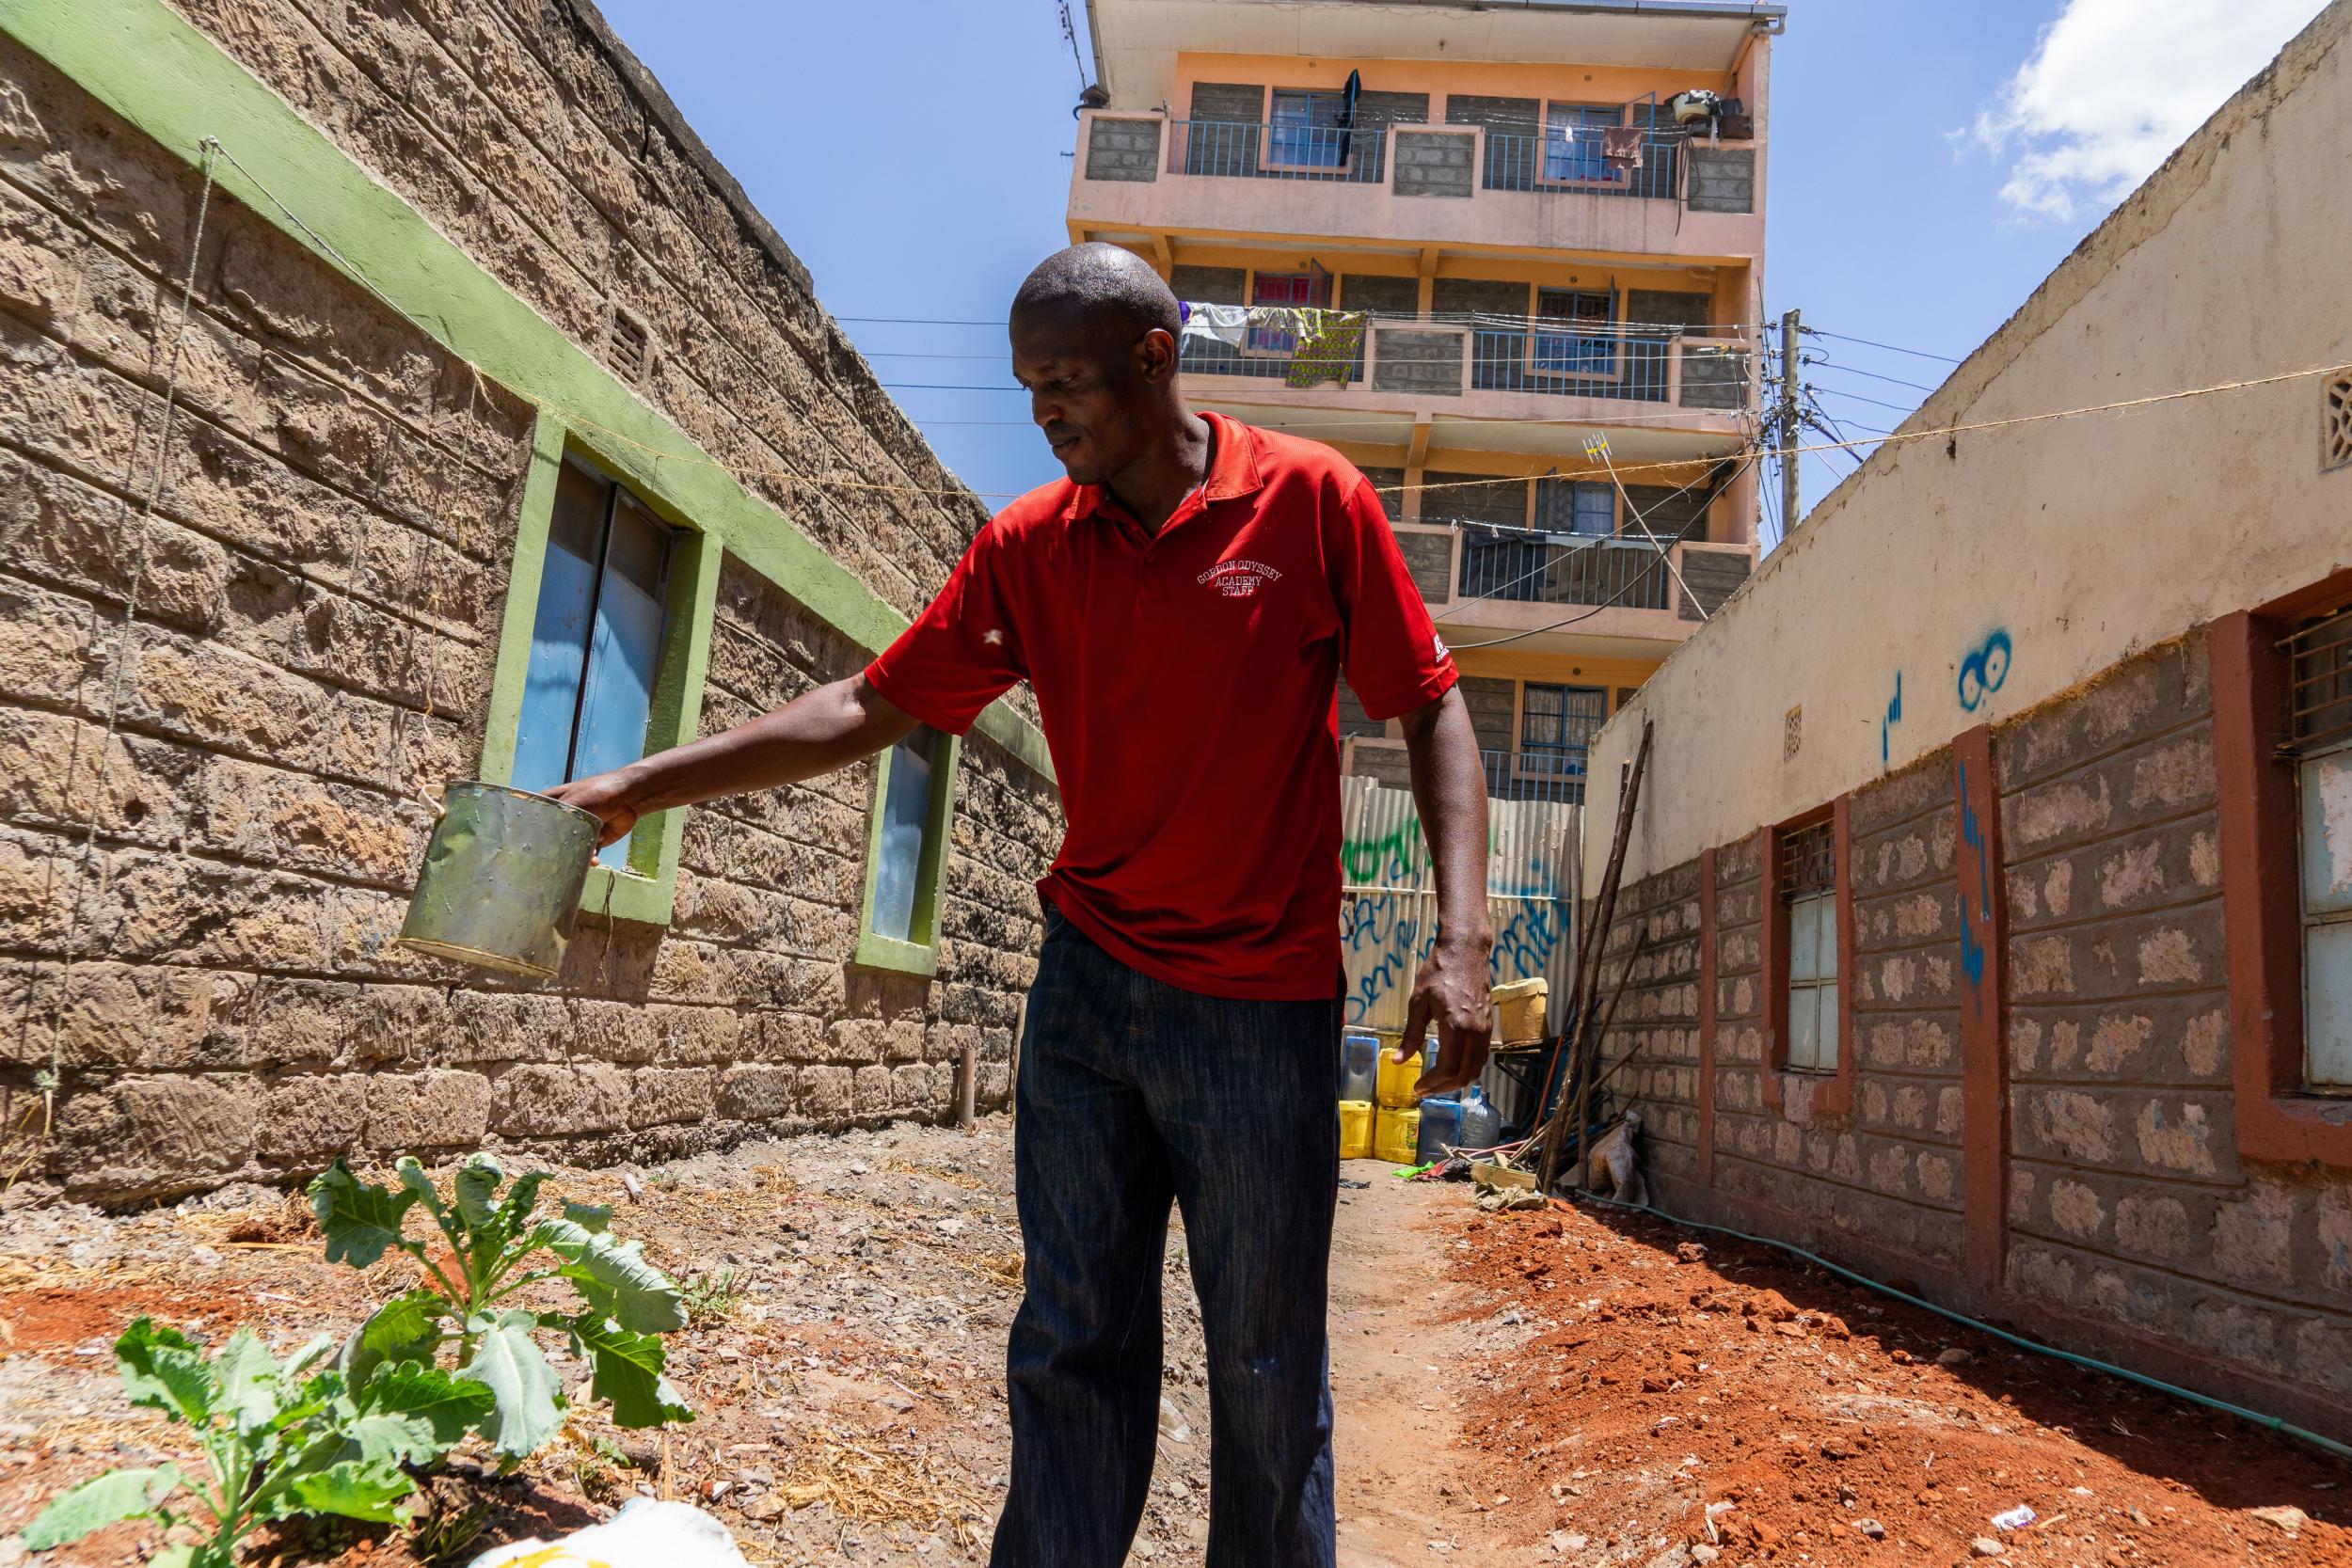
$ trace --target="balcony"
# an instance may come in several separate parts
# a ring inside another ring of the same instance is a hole
[[[1301,238],[1492,251],[1515,249],[1656,256],[1741,263],[1763,254],[1763,218],[1756,202],[1757,143],[1714,145],[1665,130],[1645,135],[1639,167],[1612,167],[1585,142],[1565,137],[1509,135],[1466,124],[1375,125],[1354,130],[1217,120],[1190,120],[1129,111],[1089,110],[1083,115],[1068,218],[1075,234]]]

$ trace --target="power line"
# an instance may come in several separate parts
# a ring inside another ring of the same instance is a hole
[[[1812,360],[1808,362],[1826,368],[1929,393],[1936,391],[1937,388],[1875,372],[1824,358]]]
[[[1818,389],[1828,394],[1841,397],[1908,415],[1916,412],[1916,404],[1900,404],[1857,393],[1828,384],[1820,384]]]
[[[1813,327],[1805,327],[1804,331],[1811,335],[1861,344],[1895,353],[1903,354],[1956,365],[1964,362],[1953,356],[1884,343]]]

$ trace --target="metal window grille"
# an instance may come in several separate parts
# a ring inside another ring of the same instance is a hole
[[[1839,986],[1834,827],[1828,819],[1788,832],[1783,837],[1780,894],[1786,907],[1788,952],[1788,1028],[1783,1065],[1796,1071],[1835,1072],[1838,1064]]]
[[[1836,867],[1833,822],[1826,819],[1787,832],[1782,839],[1781,897],[1788,902],[1835,890]]]
[[[2290,655],[2293,729],[2289,748],[2294,755],[2307,755],[2352,737],[2352,604],[2307,620],[2280,645]]]

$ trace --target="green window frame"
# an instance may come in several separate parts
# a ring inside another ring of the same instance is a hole
[[[957,766],[961,757],[961,737],[924,729],[875,757],[876,779],[858,936],[851,962],[859,966],[928,977],[937,973],[939,913],[950,844]],[[882,909],[886,837],[895,816],[902,825],[910,814],[894,813],[891,793],[895,781],[902,790],[914,775],[899,755],[925,736],[930,736],[929,794],[921,814],[922,836],[915,863],[912,903],[903,938],[880,930]]]
[[[543,409],[535,422],[532,458],[519,512],[480,769],[485,783],[509,784],[514,772],[535,621],[561,474],[567,460],[608,476],[676,533],[666,589],[666,618],[654,681],[644,751],[648,755],[693,738],[698,730],[723,545],[678,510],[650,464],[603,450],[566,427],[561,417]],[[628,841],[625,865],[593,865],[581,899],[582,910],[622,920],[666,927],[672,917],[686,813],[675,809],[643,817]]]

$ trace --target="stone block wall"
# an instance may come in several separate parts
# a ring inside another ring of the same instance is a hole
[[[1954,777],[1951,755],[1945,752],[1854,795],[1851,809],[1851,865],[1855,965],[1846,981],[1856,1069],[1850,1116],[1836,1138],[1836,1176],[1858,1188],[1852,1211],[1879,1238],[1933,1264],[1955,1269],[1963,1262],[1962,1101],[1958,991],[1962,965],[1955,877]]]
[[[1700,919],[1698,867],[1687,864],[1623,888],[1602,956],[1596,1008],[1609,1022],[1603,1051],[1611,1085],[1620,1097],[1638,1105],[1644,1119],[1644,1156],[1649,1170],[1668,1179],[1692,1176],[1698,1163]]]
[[[169,335],[199,213],[199,175],[12,40],[0,44],[0,1105],[7,1166],[33,1189],[117,1203],[238,1179],[294,1180],[335,1157],[516,1147],[594,1160],[661,1156],[764,1132],[943,1113],[967,1048],[983,1107],[1006,1102],[1012,1027],[1037,941],[1033,878],[1058,833],[1053,786],[985,738],[963,747],[935,979],[851,970],[873,789],[872,768],[689,816],[673,925],[663,929],[583,916],[563,977],[536,988],[416,958],[394,942],[430,817],[420,789],[477,769],[535,413],[220,188],[206,212],[159,500],[148,520]],[[945,473],[810,294],[806,276],[588,11],[464,2],[407,10],[263,3],[188,6],[190,20],[582,346],[603,354],[617,312],[651,325],[652,350],[636,388],[899,610],[919,610],[986,512]],[[859,667],[863,653],[732,557],[722,571],[703,725],[723,725]]]
[[[2352,1402],[2352,1180],[2310,1170],[2255,1165],[2239,1158],[2235,1145],[2211,684],[2204,638],[2199,634],[2119,669],[2080,695],[2049,705],[2006,733],[2000,757],[2011,976],[2007,1027],[2011,1105],[2007,1281],[2011,1294],[2120,1331],[2178,1340],[2194,1355],[2244,1363]]]
[[[1762,831],[1714,850],[1711,900],[1702,859],[1626,887],[1609,937],[1603,990],[1638,943],[1668,970],[1636,977],[1604,1046],[1623,1099],[1645,1115],[1647,1165],[1667,1209],[1786,1238],[2046,1338],[2341,1434],[2352,1394],[2352,1175],[2335,1166],[2260,1164],[2237,1149],[2212,689],[2202,632],[2137,657],[2090,685],[1855,791],[1847,803],[1853,961],[1845,982],[1853,1067],[1844,1106],[1820,1076],[1781,1073],[1777,1106],[1765,1095]],[[1654,945],[1688,896],[1712,937],[1714,985],[1697,1017],[1674,1012],[1666,985],[1682,954]],[[1960,879],[1979,875],[1961,805],[1965,797],[1998,817],[1988,891],[1999,901],[1998,956],[1969,952]],[[1972,974],[1999,978],[1987,1023],[1971,1022]],[[1993,778],[1963,777],[1968,754],[1990,755]],[[1982,1054],[1972,1054],[1970,1028],[1995,1029]]]

